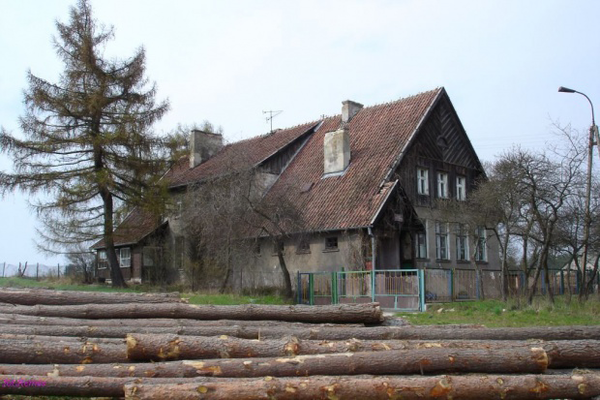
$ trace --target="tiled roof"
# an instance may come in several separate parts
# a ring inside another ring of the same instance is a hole
[[[137,243],[150,234],[163,224],[150,214],[139,207],[136,207],[115,230],[113,234],[113,239],[116,246],[120,246]],[[94,248],[105,248],[105,242],[103,238],[91,247]]]
[[[338,129],[340,124],[340,115],[327,118],[310,139],[284,172],[269,192],[268,197],[286,196],[302,213],[305,231],[318,231],[335,230],[369,226],[388,197],[392,184],[385,181],[391,168],[396,165],[397,159],[411,138],[429,109],[443,89],[439,88],[434,90],[389,103],[362,109],[348,124],[351,154],[350,163],[343,175],[323,178],[324,153],[323,147],[325,133]]]
[[[287,129],[226,145],[216,155],[192,169],[189,169],[188,157],[183,157],[165,177],[170,181],[171,188],[201,181],[206,178],[223,175],[235,168],[241,168],[245,166],[254,166],[263,161],[285,146],[306,133],[318,123],[310,122]]]

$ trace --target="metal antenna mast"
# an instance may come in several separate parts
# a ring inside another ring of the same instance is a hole
[[[270,122],[270,133],[273,133],[273,118],[277,116],[283,112],[283,110],[268,110],[266,111],[262,111],[264,115],[265,114],[269,114],[269,116],[265,118],[267,122]]]

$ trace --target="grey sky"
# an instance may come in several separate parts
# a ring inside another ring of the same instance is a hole
[[[590,125],[590,108],[582,96],[556,93],[560,84],[583,91],[600,105],[599,75],[600,41],[597,22],[600,11],[600,1],[557,0],[367,1],[272,1],[96,0],[92,2],[97,20],[115,26],[116,39],[107,47],[107,56],[129,57],[136,47],[143,45],[147,52],[147,76],[158,84],[158,99],[170,98],[172,110],[155,128],[162,133],[181,123],[200,122],[205,119],[223,126],[227,140],[234,141],[264,133],[269,129],[262,110],[284,110],[274,121],[274,127],[286,127],[340,112],[341,101],[349,98],[368,106],[386,102],[444,85],[481,160],[489,160],[514,144],[540,149],[551,136],[553,119],[583,131]],[[56,81],[62,67],[51,44],[55,20],[67,21],[71,1],[0,0],[0,125],[18,133],[17,117],[23,112],[22,96],[27,69],[49,81]],[[35,252],[33,244],[36,222],[21,194],[5,197],[0,210],[0,263],[55,261]],[[11,168],[5,156],[0,156],[0,169]]]

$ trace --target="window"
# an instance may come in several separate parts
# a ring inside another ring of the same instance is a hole
[[[121,248],[120,250],[120,254],[119,259],[120,267],[123,268],[130,267],[131,265],[131,250],[128,246],[127,248]]]
[[[438,172],[437,177],[439,178],[437,179],[438,185],[438,197],[441,198],[448,198],[448,174],[444,172]]]
[[[418,168],[417,171],[418,194],[423,195],[429,195],[429,187],[428,170],[424,168]]]
[[[443,223],[438,221],[435,222],[436,246],[436,259],[441,260],[449,260],[448,243],[448,227],[447,223]]]
[[[415,234],[415,246],[416,258],[424,259],[427,258],[427,249],[426,232],[420,232]]]
[[[108,265],[107,254],[105,250],[99,250],[98,253],[98,268],[100,269],[104,269],[108,267]]]
[[[338,249],[338,238],[336,237],[327,237],[325,240],[325,251],[337,251]]]
[[[273,244],[273,255],[277,255],[279,252],[283,253],[284,251],[284,244],[283,240],[279,240],[274,243]]]
[[[477,241],[476,246],[475,259],[476,261],[487,262],[487,244],[486,231],[485,227],[480,226],[476,230],[476,235]]]
[[[258,256],[261,254],[261,246],[259,241],[257,240],[256,239],[253,249],[254,254]]]
[[[300,240],[297,246],[296,252],[300,254],[310,253],[310,245],[308,240],[303,238],[303,239]]]
[[[456,200],[462,201],[466,199],[466,178],[463,176],[457,176],[456,179]]]
[[[142,250],[142,258],[144,267],[151,267],[158,266],[160,263],[162,248],[158,247],[144,246]]]
[[[456,259],[459,261],[469,261],[468,235],[468,231],[465,224],[460,223],[456,225]]]

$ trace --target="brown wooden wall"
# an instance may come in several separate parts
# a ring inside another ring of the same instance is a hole
[[[466,187],[467,195],[473,188],[475,180],[483,174],[480,163],[450,102],[446,97],[442,97],[435,107],[409,147],[396,173],[407,196],[414,206],[433,206],[435,200],[438,196],[437,189],[437,172],[448,172],[449,197],[454,199],[456,176],[461,175],[466,177]],[[417,193],[417,167],[427,168],[429,172],[429,196],[423,196]]]

